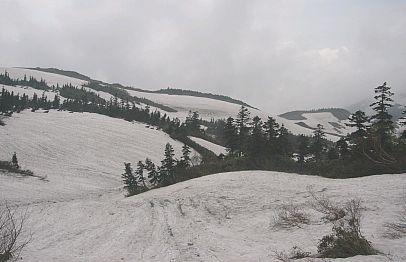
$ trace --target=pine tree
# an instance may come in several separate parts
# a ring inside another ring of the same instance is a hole
[[[159,173],[158,173],[155,165],[151,160],[147,158],[145,161],[145,169],[147,170],[148,174],[149,182],[154,186],[159,186],[160,184],[160,178]]]
[[[124,163],[125,167],[125,171],[122,175],[123,181],[125,185],[124,188],[127,190],[128,194],[127,196],[131,196],[139,193],[140,191],[140,187],[136,178],[133,173],[133,170],[131,166],[131,163]]]
[[[347,123],[346,126],[353,127],[357,128],[356,129],[351,135],[351,137],[356,138],[365,138],[367,135],[367,131],[369,120],[364,111],[358,110],[348,118],[348,119],[350,123]]]
[[[190,147],[185,144],[184,144],[182,148],[182,156],[180,162],[179,160],[179,164],[181,168],[185,168],[189,167],[191,162],[190,155],[191,152]]]
[[[148,187],[146,186],[144,174],[144,169],[145,167],[142,161],[139,161],[137,164],[137,170],[135,172],[137,183],[141,183],[143,186],[144,190],[148,190]]]
[[[15,151],[12,156],[12,164],[14,168],[19,169],[19,166],[17,157]]]
[[[266,157],[265,156],[265,149],[265,142],[264,133],[262,128],[263,124],[261,120],[258,116],[255,116],[252,120],[251,127],[252,125],[252,130],[251,134],[249,138],[248,155],[252,158]]]
[[[298,140],[298,163],[300,163],[302,165],[305,161],[305,160],[308,155],[310,150],[310,146],[309,139],[307,136],[303,135],[299,135]]]
[[[285,128],[283,124],[282,124],[278,131],[279,135],[278,133],[277,143],[278,153],[284,156],[288,156],[290,155],[292,150],[292,146],[289,140],[288,135],[289,137],[289,133],[288,129]]]
[[[379,140],[379,141],[384,148],[390,148],[391,144],[391,137],[394,130],[394,126],[392,120],[392,115],[389,114],[388,110],[392,105],[393,99],[391,98],[394,94],[390,91],[391,87],[387,86],[385,81],[382,85],[375,88],[375,95],[374,97],[376,101],[370,105],[376,114],[372,116],[373,122],[372,127]]]
[[[245,106],[241,106],[237,116],[236,122],[238,134],[237,139],[238,139],[237,148],[237,152],[238,156],[243,156],[245,151],[246,151],[247,142],[250,130],[249,125],[248,126],[250,119],[250,114],[249,110]]]
[[[314,130],[313,135],[313,142],[311,147],[311,151],[314,155],[315,160],[317,163],[321,161],[323,153],[324,153],[326,149],[325,134],[323,130],[324,130],[324,127],[320,124],[318,124],[316,129]]]
[[[266,143],[268,151],[271,155],[276,153],[277,149],[277,139],[279,134],[279,130],[280,126],[279,125],[274,118],[270,117],[269,116],[267,120],[264,124],[264,131],[266,135]]]
[[[230,118],[227,118],[226,123],[224,127],[224,130],[225,144],[230,155],[234,155],[237,149],[237,129],[234,124],[234,120],[232,117],[228,117]]]
[[[165,147],[164,158],[165,159],[161,161],[160,175],[161,185],[164,186],[169,185],[175,183],[175,167],[174,150],[171,144],[167,143]]]
[[[339,156],[340,159],[345,159],[350,157],[351,156],[351,152],[349,148],[349,146],[346,139],[342,137],[336,142],[336,146]]]

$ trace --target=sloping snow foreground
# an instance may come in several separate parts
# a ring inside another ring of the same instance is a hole
[[[180,157],[183,144],[170,138],[166,133],[136,122],[131,123],[127,121],[91,113],[70,113],[63,111],[50,110],[49,113],[38,111],[34,113],[26,110],[18,114],[14,113],[12,117],[4,119],[6,126],[0,126],[0,160],[11,159],[13,152],[17,153],[18,159],[22,168],[32,170],[36,175],[48,178],[46,191],[39,191],[31,196],[25,194],[15,195],[15,200],[22,201],[27,197],[30,201],[47,199],[51,196],[74,195],[78,192],[86,194],[90,191],[99,191],[100,189],[118,187],[122,185],[121,175],[124,169],[124,162],[132,162],[135,169],[137,161],[144,161],[147,156],[158,165],[163,158],[165,143],[170,142],[175,150],[176,157]],[[18,185],[29,191],[38,189],[36,180],[22,180]],[[2,197],[6,186],[3,182],[4,176],[0,176],[0,197]],[[10,187],[18,186],[12,183]],[[197,154],[194,150],[191,154]]]
[[[28,209],[30,218],[26,228],[31,230],[33,237],[32,242],[22,251],[22,261],[217,261],[277,261],[274,255],[275,251],[287,251],[294,246],[298,246],[305,250],[315,252],[318,240],[331,231],[331,225],[320,222],[320,216],[309,207],[310,197],[306,186],[312,186],[316,192],[322,192],[334,201],[344,201],[351,198],[361,198],[366,209],[363,216],[362,232],[383,255],[373,256],[360,256],[336,261],[406,261],[405,238],[393,240],[384,238],[384,222],[393,222],[404,198],[405,174],[376,176],[342,180],[335,180],[318,177],[265,171],[247,171],[217,174],[191,180],[131,197],[125,198],[121,190],[105,184],[103,176],[87,177],[94,183],[106,186],[93,194],[84,194],[81,187],[76,187],[76,195],[61,197],[56,193],[41,201],[32,201],[40,192],[52,190],[52,184],[33,178],[17,178],[0,173],[1,184],[1,196],[10,202],[18,204],[21,209]],[[310,214],[311,223],[300,228],[294,228],[287,230],[277,230],[272,227],[274,213],[281,205],[290,203],[299,204]],[[326,261],[318,258],[313,261]]]

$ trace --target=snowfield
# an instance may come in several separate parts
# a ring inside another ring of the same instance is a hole
[[[57,92],[40,90],[25,86],[16,86],[0,85],[0,92],[3,88],[6,90],[10,92],[14,92],[14,95],[18,94],[21,96],[24,94],[31,98],[36,94],[39,98],[41,98],[44,92],[48,100],[52,100],[56,97],[54,96],[60,93]],[[60,96],[60,100],[63,101],[67,98],[65,98]]]
[[[189,136],[190,139],[201,146],[211,151],[217,155],[224,154],[222,155],[226,155],[227,153],[227,151],[225,147],[218,145],[206,140],[200,138]]]
[[[84,195],[88,191],[97,191],[102,188],[118,187],[122,185],[120,174],[124,172],[124,162],[131,162],[134,166],[139,160],[144,161],[147,156],[158,165],[163,158],[165,143],[170,142],[175,149],[176,157],[180,157],[183,144],[170,138],[166,133],[147,127],[143,124],[135,122],[131,123],[127,121],[91,113],[69,113],[65,111],[59,112],[51,109],[49,113],[24,111],[20,114],[14,113],[12,117],[2,120],[7,124],[0,127],[0,160],[11,159],[12,153],[16,152],[22,168],[32,170],[36,175],[46,177],[50,181],[46,183],[49,191],[38,192],[27,198],[31,199],[48,199],[49,195],[56,196],[77,194],[78,188]],[[0,197],[7,186],[15,187],[13,183],[9,185],[5,184],[4,176],[0,176]],[[27,195],[15,195],[16,200],[23,201]],[[31,187],[31,182],[21,187],[28,187],[35,191],[37,187]],[[192,150],[192,154],[198,153]],[[33,183],[38,183],[35,179]]]
[[[330,232],[331,225],[320,222],[320,215],[309,207],[310,197],[306,187],[312,186],[316,192],[322,192],[335,201],[342,201],[352,198],[361,198],[366,209],[363,216],[362,232],[382,254],[375,256],[362,256],[327,261],[406,261],[406,238],[393,240],[382,237],[384,232],[383,223],[394,221],[397,211],[401,209],[401,203],[406,185],[405,174],[376,176],[342,180],[335,180],[313,176],[261,171],[248,171],[217,174],[195,179],[127,198],[123,197],[123,192],[113,185],[106,185],[103,176],[84,176],[90,180],[88,184],[99,184],[99,191],[91,194],[82,194],[86,188],[76,187],[75,194],[66,197],[57,193],[47,194],[48,198],[40,201],[33,201],[39,192],[55,191],[52,184],[33,178],[16,178],[10,175],[0,173],[2,197],[23,209],[28,209],[30,216],[27,226],[33,234],[33,240],[21,253],[22,261],[155,261],[159,262],[172,261],[276,261],[274,251],[288,251],[294,246],[298,246],[307,251],[316,252],[316,246],[320,238]],[[291,203],[301,205],[310,216],[311,223],[300,228],[284,229],[276,229],[272,227],[276,210],[282,205]],[[315,259],[311,261],[326,261],[321,259]],[[67,175],[67,184],[71,176]]]

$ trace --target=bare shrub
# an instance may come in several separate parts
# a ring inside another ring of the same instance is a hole
[[[406,195],[404,195],[403,198],[403,202],[401,210],[398,212],[397,216],[397,220],[396,222],[386,223],[384,226],[386,230],[384,234],[384,236],[388,238],[395,239],[401,238],[406,236]]]
[[[339,204],[339,203],[332,202],[327,196],[323,194],[317,195],[313,188],[312,187],[308,187],[308,191],[313,200],[311,203],[312,208],[317,211],[323,214],[325,214],[324,215],[323,219],[327,221],[332,222],[337,221],[341,219],[346,216],[346,211],[344,206]]]
[[[276,228],[283,228],[285,229],[295,227],[301,227],[301,225],[305,224],[309,224],[310,220],[309,221],[309,216],[308,214],[303,212],[301,207],[297,205],[290,203],[292,204],[286,204],[281,206],[277,212],[276,216],[274,218],[274,222],[273,227]]]
[[[0,207],[0,262],[10,261],[10,260],[14,259],[15,261],[22,250],[31,240],[31,236],[24,239],[22,235],[25,229],[24,227],[28,217],[27,212],[21,213],[16,210],[11,209],[7,204],[1,204]]]
[[[297,246],[294,246],[289,252],[279,251],[275,251],[274,253],[274,257],[278,260],[284,262],[290,262],[297,259],[309,258],[311,254],[311,252],[304,251],[304,250]]]
[[[359,255],[373,255],[377,254],[377,250],[372,247],[370,242],[362,235],[360,228],[361,214],[363,210],[360,199],[350,200],[346,202],[343,209],[345,213],[345,216],[338,220],[333,221],[333,230],[332,234],[324,236],[319,242],[318,247],[318,252],[321,257],[334,258],[344,258]]]

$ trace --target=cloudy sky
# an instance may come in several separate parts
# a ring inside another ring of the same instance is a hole
[[[386,80],[398,92],[406,92],[406,1],[308,0],[285,1],[281,0],[170,0],[47,0],[0,0],[0,66],[53,67],[77,71],[97,79],[149,89],[172,87],[224,94],[240,99],[269,112],[280,113],[287,110],[339,106],[347,106],[373,94],[372,89]]]

